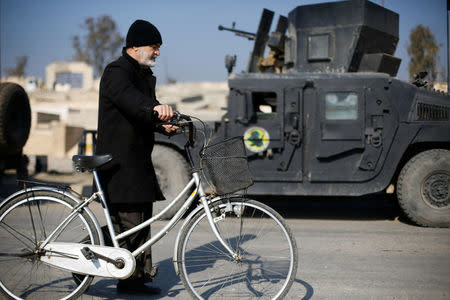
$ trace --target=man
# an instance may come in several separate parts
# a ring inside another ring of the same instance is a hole
[[[100,83],[98,129],[98,138],[96,148],[96,154],[112,154],[113,160],[99,171],[100,181],[109,205],[110,212],[116,233],[125,231],[141,223],[152,216],[152,201],[165,199],[158,184],[151,159],[151,154],[154,144],[154,133],[156,129],[169,134],[176,130],[175,126],[165,125],[161,128],[156,128],[153,115],[156,110],[160,121],[169,121],[173,115],[172,107],[165,105],[161,105],[156,98],[155,93],[156,80],[150,68],[156,65],[156,59],[160,54],[160,47],[162,43],[162,38],[157,28],[149,22],[142,20],[137,20],[130,27],[126,37],[126,44],[119,59],[109,64],[105,69]],[[117,286],[118,291],[140,291],[152,293],[159,293],[159,289],[145,286],[156,274],[152,274],[151,250],[147,250],[136,258],[136,270],[130,278],[124,280],[120,280]],[[119,242],[121,246],[133,251],[145,242],[150,236],[149,227]]]

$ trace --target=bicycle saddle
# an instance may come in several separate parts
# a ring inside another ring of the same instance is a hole
[[[112,160],[112,155],[110,154],[106,154],[104,155],[95,155],[91,156],[81,155],[75,155],[72,157],[73,165],[76,171],[79,172],[91,171],[96,168],[102,166]]]

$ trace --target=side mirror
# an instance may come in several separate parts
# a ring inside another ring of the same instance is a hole
[[[236,55],[232,56],[230,55],[226,55],[225,60],[225,66],[228,72],[228,74],[231,74],[232,71],[234,66],[236,65]]]

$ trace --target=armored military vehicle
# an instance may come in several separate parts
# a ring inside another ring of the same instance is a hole
[[[410,219],[419,225],[449,227],[450,220],[450,95],[428,88],[421,76],[411,83],[398,80],[396,76],[401,60],[393,56],[399,39],[399,15],[370,1],[354,0],[302,6],[293,9],[287,17],[280,16],[275,32],[269,33],[274,13],[264,9],[256,34],[219,26],[220,30],[230,30],[255,41],[246,72],[229,76],[229,91],[227,112],[213,128],[215,137],[244,136],[250,166],[255,184],[247,190],[249,194],[272,195],[360,196],[395,189],[401,208]],[[160,144],[158,152],[178,156],[174,163],[183,163],[182,143],[173,138],[157,137]],[[233,57],[226,58],[228,71],[232,69]],[[263,57],[267,45],[270,53]]]
[[[269,33],[274,13],[264,9],[258,29],[255,34],[219,25],[219,30],[228,30],[254,41],[254,47],[245,73],[231,74],[236,57],[226,56],[226,68],[230,71],[228,105],[222,119],[212,124],[214,138],[221,139],[243,135],[254,182],[247,192],[254,195],[288,195],[359,196],[387,191],[396,192],[401,208],[412,221],[423,226],[450,227],[450,95],[428,88],[421,73],[412,84],[398,80],[396,76],[401,60],[393,56],[399,39],[399,14],[366,0],[352,0],[295,7],[287,17],[280,16],[275,32]],[[184,139],[176,136],[169,139],[161,135],[156,137],[157,143],[154,154],[156,171],[166,194],[172,197],[188,180],[188,168],[183,151]],[[264,58],[265,47],[269,47],[269,54]]]

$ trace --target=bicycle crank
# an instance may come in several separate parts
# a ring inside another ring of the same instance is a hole
[[[112,259],[108,257],[102,255],[93,251],[88,247],[87,246],[82,249],[81,250],[82,253],[87,260],[91,260],[96,258],[101,259],[107,262],[111,263],[119,269],[123,269],[125,265],[124,261],[120,258],[116,259]]]
[[[110,247],[106,246],[90,245],[79,243],[72,243],[54,242],[46,245],[43,250],[45,254],[41,256],[40,260],[45,263],[52,266],[70,271],[74,273],[121,279],[128,278],[134,272],[136,265],[135,258],[128,249]]]

